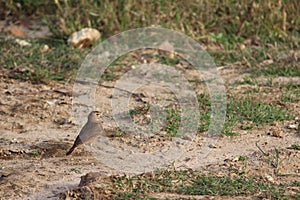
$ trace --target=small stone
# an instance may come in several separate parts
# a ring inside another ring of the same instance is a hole
[[[272,136],[275,137],[282,138],[283,131],[278,127],[271,127],[267,133],[267,134]]]
[[[24,40],[16,39],[15,42],[21,46],[29,47],[32,45],[30,43]]]
[[[51,107],[52,106],[57,104],[57,100],[47,101],[46,99],[47,105],[48,103]]]
[[[289,129],[297,129],[297,125],[295,124],[290,124],[286,127]]]
[[[245,49],[246,48],[245,44],[241,44],[239,45],[240,49]]]
[[[18,143],[17,139],[15,138],[13,138],[10,142],[11,144],[16,143]]]
[[[231,161],[235,162],[239,161],[239,156],[237,157],[236,157]]]
[[[87,173],[85,176],[81,176],[81,180],[79,184],[80,187],[85,186],[89,183],[94,182],[98,180],[104,179],[105,177],[104,175],[98,172],[91,172]]]
[[[46,91],[51,90],[51,87],[50,87],[46,85],[41,85],[41,89],[42,91]]]
[[[45,52],[49,51],[50,47],[49,46],[45,44],[46,45],[43,45],[42,49],[41,47],[41,52]]]
[[[98,30],[90,28],[85,28],[81,30],[72,34],[71,35],[68,40],[68,44],[74,47],[75,48],[85,48],[90,46],[96,41],[100,38],[100,33]]]
[[[218,147],[212,144],[209,144],[209,148],[216,148]]]
[[[275,183],[275,181],[273,177],[267,174],[265,176],[268,181],[272,183]]]
[[[24,127],[24,123],[20,122],[13,122],[13,124],[12,128],[15,129],[23,129]]]

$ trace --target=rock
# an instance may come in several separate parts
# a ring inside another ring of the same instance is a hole
[[[42,45],[44,46],[40,49],[42,53],[48,52],[50,49],[50,47],[46,44],[44,45]]]
[[[295,124],[291,124],[287,125],[288,130],[289,129],[293,129],[297,130],[297,125]]]
[[[68,40],[68,44],[74,47],[75,48],[85,48],[90,46],[96,41],[100,38],[100,33],[98,30],[90,28],[85,28],[81,30],[72,34],[71,35]]]
[[[282,138],[283,131],[279,128],[281,127],[271,127],[267,133],[267,134],[272,136],[275,137]]]
[[[17,41],[15,42],[21,46],[29,47],[32,45],[30,43],[24,40],[18,39],[14,40]]]
[[[91,172],[87,173],[85,176],[81,176],[81,180],[79,184],[79,187],[85,186],[89,183],[94,182],[98,180],[104,179],[105,177],[104,175],[98,172]]]
[[[275,182],[275,181],[273,177],[267,174],[265,174],[266,179],[270,182],[274,184]]]

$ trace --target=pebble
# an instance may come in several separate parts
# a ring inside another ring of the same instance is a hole
[[[15,42],[21,46],[28,47],[32,46],[31,45],[30,43],[24,40],[18,39],[16,39]]]
[[[297,125],[295,124],[290,124],[286,127],[289,129],[297,129]]]
[[[68,42],[69,45],[75,48],[85,48],[91,46],[93,42],[97,41],[100,37],[100,33],[98,30],[90,28],[85,28],[81,30],[70,35],[70,36],[67,42]]]
[[[41,47],[41,52],[44,52],[42,53],[47,52],[51,49],[50,48],[49,46],[45,44],[46,45],[43,45],[42,49]]]

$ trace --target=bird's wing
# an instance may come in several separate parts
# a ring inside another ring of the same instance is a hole
[[[84,143],[88,142],[91,139],[95,137],[96,137],[101,134],[101,129],[98,123],[87,123],[82,129],[79,134],[80,140]]]

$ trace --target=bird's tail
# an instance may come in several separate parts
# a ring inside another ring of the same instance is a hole
[[[70,155],[74,150],[76,146],[77,145],[73,145],[70,149],[66,154],[66,156]]]

